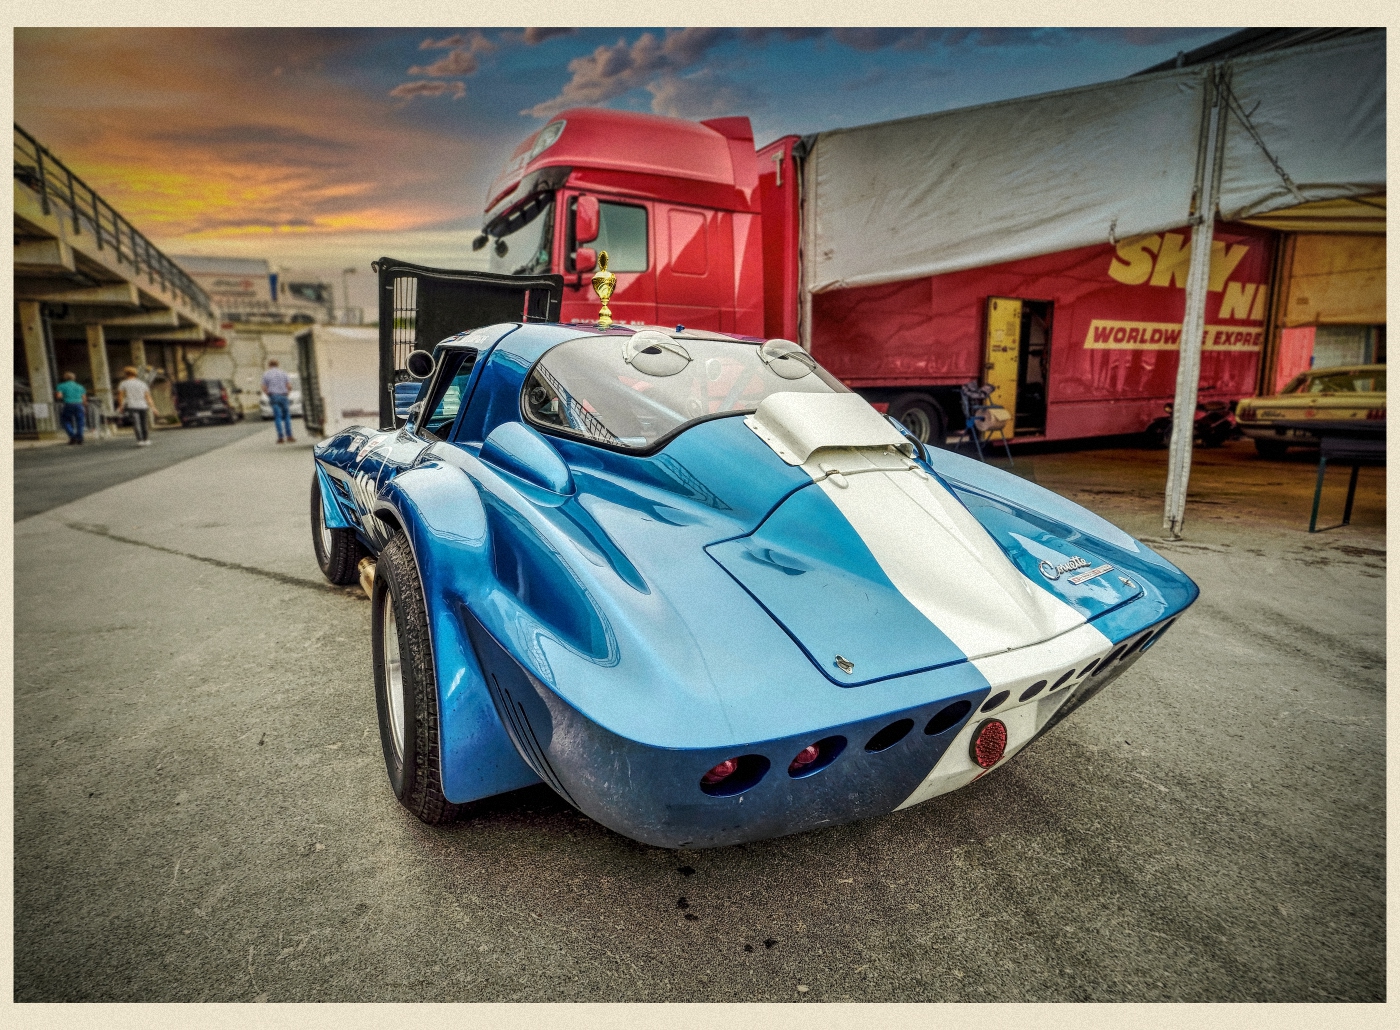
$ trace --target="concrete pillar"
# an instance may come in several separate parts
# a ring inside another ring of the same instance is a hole
[[[91,375],[94,385],[93,398],[104,413],[113,411],[112,387],[110,370],[103,327],[99,324],[86,326],[86,333]]]
[[[37,428],[41,434],[55,434],[57,425],[54,390],[55,386],[50,375],[40,303],[35,301],[21,301],[17,304],[32,398],[35,403],[48,406],[37,410],[49,412],[45,417],[36,417]]]
[[[143,340],[132,340],[130,344],[131,364],[137,368],[139,375],[143,375],[146,371],[147,363],[145,348]]]

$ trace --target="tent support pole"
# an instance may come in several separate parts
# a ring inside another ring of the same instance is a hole
[[[1185,290],[1185,302],[1174,403],[1163,526],[1172,539],[1181,539],[1191,467],[1195,417],[1198,396],[1205,315],[1214,228],[1223,152],[1223,139],[1227,110],[1220,84],[1221,68],[1217,65],[1205,79],[1209,107],[1203,122],[1202,150],[1198,162],[1197,185],[1189,267]]]

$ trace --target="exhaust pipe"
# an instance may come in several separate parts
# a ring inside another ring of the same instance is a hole
[[[367,597],[372,597],[374,583],[376,564],[375,558],[366,556],[358,562],[359,581],[362,589]]]

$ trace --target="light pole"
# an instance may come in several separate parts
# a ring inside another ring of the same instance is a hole
[[[343,324],[349,324],[349,312],[348,275],[356,273],[356,268],[352,267],[342,269],[342,284],[343,288],[342,297],[342,305],[343,311],[341,320]]]

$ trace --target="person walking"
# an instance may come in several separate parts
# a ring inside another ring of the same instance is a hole
[[[117,410],[119,414],[124,410],[130,410],[132,417],[132,422],[138,446],[149,446],[149,420],[154,404],[148,384],[138,377],[136,367],[126,366],[123,371],[124,378],[118,385],[118,403]]]
[[[55,399],[61,401],[60,422],[69,439],[69,445],[80,445],[84,443],[86,388],[76,382],[74,372],[65,372],[63,378],[55,390]]]
[[[291,430],[290,399],[291,381],[287,373],[279,368],[277,359],[270,359],[268,363],[269,367],[262,377],[262,392],[267,395],[273,414],[278,436],[277,443],[296,442]]]

